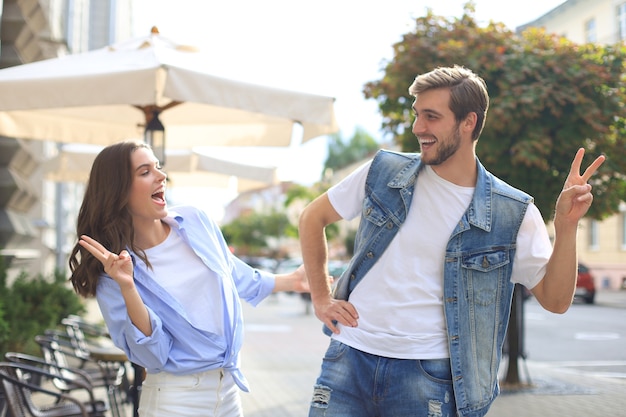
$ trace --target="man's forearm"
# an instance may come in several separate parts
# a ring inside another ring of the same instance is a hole
[[[563,313],[567,311],[572,302],[576,286],[577,274],[577,246],[576,242],[577,234],[577,224],[571,224],[559,226],[555,225],[555,238],[553,252],[547,265],[546,272],[542,285],[543,296],[540,301],[543,307],[552,312],[559,313]]]
[[[331,297],[331,288],[327,272],[328,256],[327,244],[323,227],[321,231],[308,229],[305,225],[301,230],[301,247],[310,288],[312,301],[314,303],[318,300],[326,300]]]

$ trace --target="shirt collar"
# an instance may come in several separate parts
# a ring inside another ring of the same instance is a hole
[[[184,224],[184,219],[182,215],[180,214],[174,209],[175,210],[170,210],[168,211],[168,215],[164,218],[161,220],[170,226],[175,228],[179,230],[184,229],[183,222]]]

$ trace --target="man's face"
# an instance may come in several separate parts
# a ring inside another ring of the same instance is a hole
[[[421,149],[421,158],[423,163],[430,165],[440,165],[454,155],[461,146],[462,138],[458,123],[449,107],[450,93],[449,89],[443,88],[430,90],[419,94],[413,105],[415,117],[412,130],[418,139]]]

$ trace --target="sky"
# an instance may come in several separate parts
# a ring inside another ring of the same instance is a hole
[[[161,35],[180,44],[192,45],[215,57],[213,73],[237,80],[286,89],[335,97],[335,112],[342,137],[349,139],[357,126],[383,141],[380,131],[381,119],[375,101],[363,98],[362,87],[366,82],[381,79],[383,63],[392,58],[392,45],[401,40],[402,35],[412,30],[414,19],[424,15],[429,8],[436,14],[452,18],[462,16],[465,0],[317,0],[313,1],[295,0],[134,0],[135,8],[133,27],[134,36],[146,36],[152,26],[157,26]],[[280,180],[310,185],[319,179],[326,153],[326,141],[323,137],[301,144],[296,136],[291,147],[285,149],[265,148],[251,151],[229,148],[210,149],[211,155],[250,164],[277,166]],[[475,0],[476,18],[481,26],[491,20],[503,23],[512,29],[536,19],[561,4],[565,0],[527,0],[523,2],[510,2],[499,0]],[[220,199],[211,199],[218,207],[234,196],[231,192]]]

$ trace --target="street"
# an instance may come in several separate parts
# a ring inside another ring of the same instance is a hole
[[[616,293],[598,293],[598,299],[595,305],[575,302],[565,314],[560,315],[547,312],[532,298],[526,301],[524,310],[526,335],[525,350],[528,360],[546,362],[560,362],[565,366],[576,368],[585,373],[599,373],[626,379],[626,303],[622,308],[619,304],[606,302],[610,296],[612,300],[626,300],[626,294]]]
[[[525,350],[530,367],[521,364],[524,378],[529,377],[537,390],[513,395],[500,395],[488,415],[496,417],[513,416],[517,417],[569,415],[606,416],[605,410],[622,410],[619,397],[615,402],[607,402],[602,395],[613,396],[612,390],[626,393],[626,292],[611,294],[611,302],[605,302],[604,294],[598,294],[596,305],[574,304],[564,316],[549,313],[542,309],[534,299],[527,300],[525,307]],[[245,338],[242,353],[242,368],[250,383],[252,390],[250,394],[242,393],[242,399],[246,417],[283,417],[306,416],[312,390],[328,340],[321,330],[321,324],[313,314],[307,314],[303,301],[297,295],[275,294],[255,308],[244,304]],[[593,381],[593,390],[582,386],[575,381],[588,377],[599,377]],[[594,398],[603,404],[599,406],[593,403]],[[549,401],[548,408],[541,401]],[[566,400],[560,402],[552,398]]]

